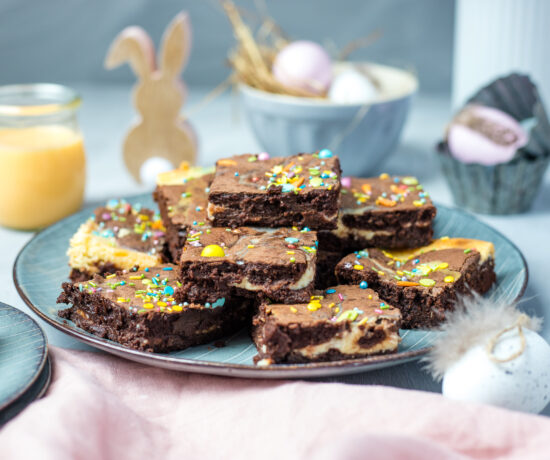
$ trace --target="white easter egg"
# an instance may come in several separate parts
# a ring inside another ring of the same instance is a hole
[[[354,103],[358,104],[372,102],[378,97],[378,91],[376,87],[370,79],[356,70],[346,70],[335,77],[329,91],[328,98],[334,102],[347,104]]]
[[[148,186],[155,186],[156,184],[158,174],[172,170],[174,167],[171,162],[164,158],[160,157],[153,157],[148,159],[141,165],[140,172],[140,176],[142,183]]]
[[[272,72],[276,80],[285,86],[296,89],[302,89],[317,94],[324,94],[330,86],[332,79],[332,65],[330,57],[326,51],[319,44],[309,41],[297,41],[291,43],[282,49],[277,55],[273,63]]]
[[[550,345],[536,332],[523,328],[526,342],[525,349],[521,355],[511,361],[502,363],[496,363],[490,359],[486,350],[486,344],[480,344],[470,349],[456,362],[449,367],[445,373],[443,380],[443,395],[456,400],[490,404],[514,410],[536,413],[542,411],[549,401],[550,395]],[[502,359],[510,356],[521,348],[521,341],[517,328],[502,335],[494,349],[493,353],[497,358]]]

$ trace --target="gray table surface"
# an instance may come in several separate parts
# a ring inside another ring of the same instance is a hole
[[[130,88],[125,86],[97,86],[74,84],[83,96],[84,102],[81,113],[81,126],[84,133],[88,160],[86,205],[100,203],[110,198],[146,192],[147,188],[136,185],[123,167],[120,148],[125,133],[135,114],[130,101]],[[450,98],[445,96],[418,96],[415,101],[399,147],[382,168],[390,174],[416,175],[435,200],[443,204],[452,204],[451,195],[434,156],[433,145],[441,135],[451,114]],[[550,291],[549,272],[547,262],[550,250],[550,169],[532,210],[527,214],[503,217],[478,216],[484,221],[497,229],[514,242],[524,254],[529,265],[530,277],[523,307],[527,312],[548,318],[541,334],[550,341]],[[220,157],[238,153],[260,151],[259,146],[250,131],[236,95],[228,93],[199,109],[197,105],[207,93],[207,89],[191,88],[187,107],[191,112],[191,117],[200,139],[200,164],[209,165]],[[440,392],[440,386],[422,368],[422,364],[414,362],[387,369],[334,379],[339,381],[361,384],[379,384],[427,391]],[[33,236],[29,233],[0,228],[0,254],[3,262],[0,266],[0,300],[28,312],[28,308],[18,296],[12,280],[12,266],[21,247]],[[91,349],[41,322],[47,333],[49,343],[56,346],[78,349]],[[550,406],[543,412],[550,416]]]

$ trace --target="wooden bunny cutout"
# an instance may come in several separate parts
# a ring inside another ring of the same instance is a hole
[[[124,142],[123,153],[126,166],[136,180],[141,183],[140,168],[149,157],[160,157],[166,159],[175,167],[183,161],[194,163],[197,147],[196,136],[190,124],[180,118],[179,113],[186,96],[186,88],[179,76],[188,59],[191,45],[191,28],[187,13],[180,12],[164,32],[159,62],[157,67],[153,42],[147,33],[141,27],[133,26],[124,29],[114,40],[108,52],[105,62],[106,68],[111,69],[128,61],[138,78],[133,95],[134,104],[140,115],[140,120],[128,133]]]

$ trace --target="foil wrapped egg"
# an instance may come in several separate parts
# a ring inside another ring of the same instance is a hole
[[[516,151],[528,142],[528,135],[519,122],[505,112],[494,108],[477,105],[468,105],[455,117],[448,128],[447,139],[449,150],[452,156],[463,163],[476,163],[489,166],[507,162],[513,158]]]

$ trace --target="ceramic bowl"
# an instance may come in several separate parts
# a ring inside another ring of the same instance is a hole
[[[323,99],[311,99],[275,94],[259,90],[246,85],[241,85],[240,90],[248,119],[261,147],[273,156],[285,156],[301,152],[312,152],[325,148],[329,148],[340,157],[344,174],[363,175],[376,173],[384,161],[397,145],[409,111],[412,97],[419,85],[415,76],[409,72],[396,68],[370,63],[336,63],[334,69],[335,75],[351,67],[359,67],[370,75],[377,84],[380,92],[379,96],[374,102],[366,104],[342,104]]]

